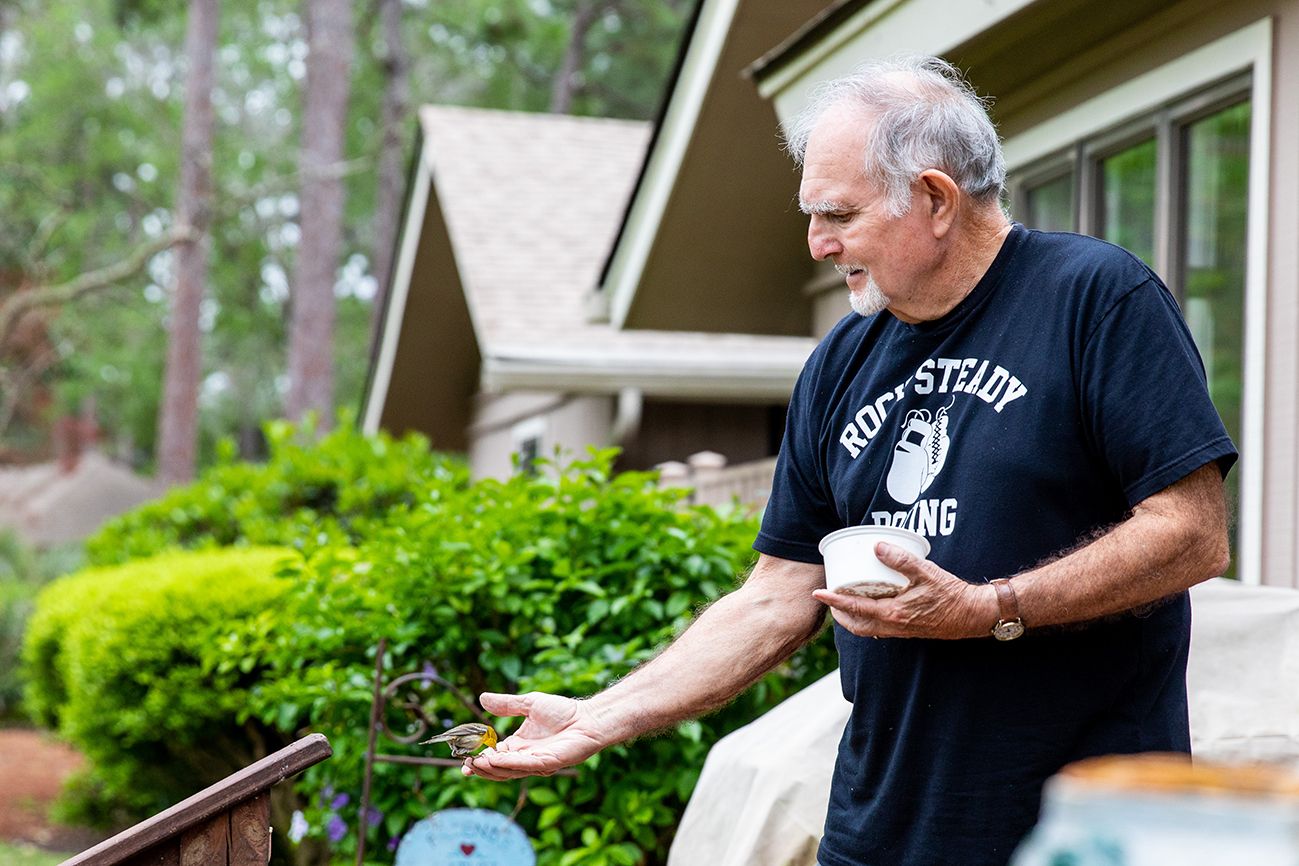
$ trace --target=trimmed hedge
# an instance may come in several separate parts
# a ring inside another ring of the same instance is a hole
[[[299,557],[288,549],[251,548],[242,550],[169,554],[114,567],[90,568],[54,581],[40,593],[25,637],[23,655],[27,677],[26,707],[38,723],[56,729],[86,754],[93,764],[93,789],[102,799],[142,815],[157,811],[236,770],[277,745],[264,740],[274,732],[255,730],[235,721],[248,707],[248,687],[262,676],[253,654],[239,653],[239,663],[217,670],[210,658],[232,629],[280,604],[290,584],[276,577],[278,569]]]

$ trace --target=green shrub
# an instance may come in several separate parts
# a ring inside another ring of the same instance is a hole
[[[599,690],[649,658],[689,621],[694,611],[733,587],[751,562],[755,522],[741,513],[682,507],[679,493],[661,490],[647,473],[610,474],[612,450],[574,463],[561,472],[484,482],[401,515],[356,548],[327,547],[304,566],[276,627],[258,626],[256,644],[269,634],[269,676],[253,689],[253,710],[264,722],[283,730],[295,726],[325,732],[336,750],[333,759],[307,772],[304,791],[315,805],[306,815],[314,833],[333,837],[337,854],[354,852],[376,641],[388,638],[387,670],[395,675],[428,665],[466,693],[541,690],[582,696]],[[661,863],[710,744],[834,667],[833,645],[822,639],[721,712],[662,735],[608,750],[580,767],[578,776],[532,780],[518,820],[533,839],[542,865]],[[520,786],[463,778],[458,770],[378,764],[375,770],[367,850],[378,857],[412,822],[446,806],[475,806],[510,811]],[[414,688],[436,725],[471,720],[470,712],[448,691]],[[381,739],[381,750],[448,756],[441,748],[406,749]],[[504,720],[506,734],[519,720]]]
[[[301,445],[290,426],[270,427],[271,459],[263,466],[227,465],[106,527],[89,547],[100,564],[180,546],[197,549],[275,543],[305,552],[272,576],[279,554],[270,550],[178,554],[85,572],[59,582],[41,598],[24,653],[34,679],[29,698],[41,721],[57,725],[92,758],[102,802],[132,794],[131,808],[148,813],[310,729],[328,735],[335,757],[307,771],[292,791],[318,842],[330,838],[335,856],[351,856],[355,846],[376,643],[386,637],[390,675],[431,666],[471,699],[481,690],[592,694],[651,657],[704,605],[733,587],[752,562],[756,522],[742,512],[685,507],[678,492],[662,490],[648,473],[611,474],[612,450],[533,476],[468,484],[463,465],[429,454],[423,440],[366,439],[344,425],[314,446]],[[543,866],[661,863],[711,743],[835,666],[833,646],[822,638],[721,712],[658,736],[608,750],[580,767],[578,776],[531,780],[518,819],[535,842]],[[456,805],[511,811],[521,786],[463,778],[457,769],[376,764],[367,845],[372,862],[392,861],[388,844],[432,811]],[[417,689],[434,726],[471,719],[471,712],[447,691]],[[421,754],[447,753],[382,741],[381,750]],[[519,721],[500,720],[506,735]]]
[[[171,548],[202,549],[241,545],[287,546],[308,553],[328,544],[353,544],[387,521],[388,513],[434,500],[467,484],[467,469],[459,459],[430,452],[427,441],[414,433],[398,441],[385,434],[365,437],[345,415],[334,430],[313,443],[311,431],[280,421],[265,425],[269,449],[268,461],[258,464],[233,462],[233,448],[223,446],[221,461],[194,483],[174,489],[162,497],[113,520],[87,541],[87,554],[92,565],[110,565],[150,556]]]
[[[55,581],[41,591],[24,640],[23,657],[28,680],[27,707],[37,722],[56,729],[91,759],[98,795],[134,814],[151,814],[278,747],[273,733],[236,720],[246,708],[249,685],[262,677],[253,662],[257,653],[239,653],[239,662],[216,669],[209,659],[220,638],[247,620],[272,610],[290,584],[275,577],[278,568],[299,556],[287,549],[253,548],[203,553],[174,553],[115,567],[89,568]]]

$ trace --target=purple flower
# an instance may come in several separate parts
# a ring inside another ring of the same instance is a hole
[[[426,662],[421,671],[424,675],[422,681],[422,685],[426,687],[432,682],[432,678],[437,676],[437,671],[431,662]]]
[[[288,834],[289,839],[296,844],[300,842],[306,835],[309,831],[310,827],[303,813],[299,810],[295,810],[292,814],[291,819],[291,824]]]
[[[331,842],[336,843],[340,841],[347,833],[347,826],[341,818],[336,814],[331,816],[327,825],[327,835]]]
[[[390,851],[395,851],[399,845],[401,837],[399,836],[395,836],[390,838],[387,844],[387,849]]]
[[[341,793],[333,799],[330,805],[331,809],[338,810],[347,806],[350,801],[350,796],[346,793]]]
[[[368,827],[377,827],[381,822],[383,818],[383,813],[376,807],[371,806],[367,807],[365,819]]]

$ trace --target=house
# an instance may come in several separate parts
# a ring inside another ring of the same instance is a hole
[[[774,145],[778,128],[773,109],[738,73],[760,50],[817,10],[821,0],[751,5],[726,26],[692,30],[678,81],[698,81],[703,66],[728,70],[687,91],[675,90],[656,129],[642,123],[431,106],[420,111],[421,141],[410,184],[399,254],[361,415],[365,430],[422,431],[440,448],[466,452],[476,476],[510,473],[512,454],[547,456],[556,447],[579,452],[586,444],[621,446],[621,468],[646,468],[708,450],[734,464],[770,460],[777,451],[789,390],[813,344],[807,310],[782,298],[798,289],[785,277],[801,267],[803,229],[788,192],[793,169]],[[655,287],[672,291],[632,305],[633,317],[610,317],[601,284],[615,268],[621,285],[630,285],[629,260]],[[739,141],[733,132],[756,124],[770,133],[766,141]],[[718,157],[733,165],[730,174],[715,171]],[[782,217],[773,228],[766,212]],[[683,167],[680,152],[693,155]]]
[[[508,475],[513,454],[547,456],[556,445],[576,452],[587,444],[622,446],[624,467],[643,468],[707,448],[739,461],[770,457],[778,448],[786,396],[813,342],[808,336],[691,333],[679,330],[624,330],[590,318],[588,303],[643,160],[650,126],[639,122],[449,107],[426,107],[420,114],[423,143],[391,305],[364,417],[369,428],[417,429],[431,436],[435,447],[466,451],[475,475]]]
[[[547,356],[463,351],[465,369],[455,368],[461,416],[446,413],[429,358],[394,364],[386,387],[380,362],[367,403],[367,425],[435,429],[413,414],[420,401],[462,435],[458,446],[475,449],[474,438],[507,429],[516,448],[533,430],[561,428],[544,410],[500,412],[526,398],[540,408],[547,393],[602,406],[604,443],[616,441],[639,405],[644,437],[663,443],[679,420],[694,412],[677,446],[628,451],[643,466],[709,447],[736,462],[759,456],[763,406],[774,428],[782,378],[791,383],[798,358],[848,310],[841,277],[806,256],[806,222],[794,205],[799,177],[777,143],[778,124],[799,112],[818,82],[843,74],[865,59],[906,51],[941,54],[963,69],[979,92],[990,96],[1009,164],[1011,216],[1032,227],[1075,230],[1115,240],[1147,259],[1177,294],[1208,369],[1212,395],[1243,455],[1231,478],[1235,573],[1247,583],[1297,585],[1299,504],[1292,495],[1299,473],[1293,430],[1299,402],[1293,383],[1299,362],[1299,244],[1299,150],[1287,145],[1299,130],[1299,105],[1284,96],[1299,84],[1298,0],[1131,0],[1123,3],[1076,0],[854,0],[766,3],[755,0],[703,0],[666,106],[636,179],[628,178],[625,208],[605,256],[594,255],[569,285],[584,285],[586,327],[624,343],[631,358],[652,340],[716,334],[766,372],[749,369],[745,389],[721,388],[727,377],[704,358],[679,354],[675,376],[695,381],[693,393],[660,389],[590,355],[585,370],[575,349],[598,344],[584,336]],[[727,414],[755,436],[733,451],[734,437],[695,438],[707,410]],[[446,317],[446,346],[482,335],[460,314]],[[409,266],[412,299],[432,264]],[[436,163],[436,130],[425,129],[425,163]],[[597,368],[607,374],[598,388],[589,373]]]

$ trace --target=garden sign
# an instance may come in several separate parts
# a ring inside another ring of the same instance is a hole
[[[396,866],[534,866],[536,859],[529,840],[521,828],[504,814],[485,809],[448,809],[417,822],[404,836],[397,849]]]

